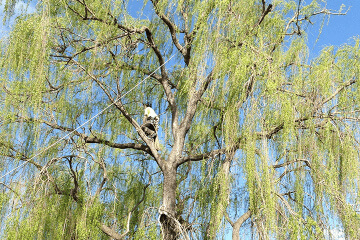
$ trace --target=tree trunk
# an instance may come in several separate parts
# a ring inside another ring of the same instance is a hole
[[[164,170],[163,194],[163,203],[160,209],[160,221],[162,226],[163,240],[173,240],[177,239],[178,230],[180,230],[180,226],[177,226],[177,222],[175,217],[176,209],[176,189],[177,185],[176,180],[176,167],[171,167]]]

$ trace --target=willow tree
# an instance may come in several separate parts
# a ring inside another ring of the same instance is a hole
[[[2,239],[109,239],[180,239],[212,239],[232,235],[233,240],[242,237],[260,239],[329,239],[334,228],[354,239],[360,238],[360,217],[358,213],[360,89],[358,81],[360,72],[359,39],[355,38],[345,45],[323,49],[317,58],[309,59],[306,29],[322,29],[322,21],[328,16],[344,13],[327,10],[325,1],[239,0],[174,1],[160,0],[144,1],[142,8],[138,1],[108,0],[38,0],[35,12],[17,16],[9,34],[2,38],[0,66],[1,92],[1,155],[0,206]],[[141,128],[144,102],[151,102],[160,119],[159,139],[162,145],[159,152]],[[14,11],[16,0],[5,0],[7,20]]]

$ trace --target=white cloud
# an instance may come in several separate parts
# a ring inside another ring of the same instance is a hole
[[[335,228],[330,230],[330,235],[328,230],[325,231],[325,239],[340,240],[345,240],[346,238],[345,239],[345,234],[342,229]],[[331,235],[331,239],[330,237]]]
[[[345,235],[343,231],[339,229],[334,229],[330,230],[330,231],[332,235],[333,235],[334,239],[341,240],[345,240]]]

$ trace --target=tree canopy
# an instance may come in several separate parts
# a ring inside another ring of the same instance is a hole
[[[2,239],[133,239],[217,239],[232,235],[232,239],[331,239],[333,230],[343,231],[351,240],[360,238],[359,192],[360,62],[360,39],[356,36],[345,45],[325,47],[316,58],[309,59],[307,34],[315,28],[321,31],[323,18],[344,14],[344,10],[334,11],[327,9],[325,1],[277,0],[226,0],[180,1],[162,0],[140,1],[106,0],[40,0],[28,2],[36,5],[36,12],[17,15],[9,34],[1,39],[0,46],[0,175],[0,234]],[[142,129],[143,104],[149,101],[160,118],[158,136],[162,147],[158,150]],[[17,0],[5,0],[6,20],[12,17]]]

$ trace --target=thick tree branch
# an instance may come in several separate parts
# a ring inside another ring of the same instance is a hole
[[[120,240],[124,239],[127,234],[128,234],[129,230],[130,221],[131,217],[131,212],[129,212],[127,223],[127,227],[126,231],[122,234],[117,233],[115,230],[109,227],[104,224],[100,225],[100,229],[107,235],[112,238],[116,240]]]
[[[267,139],[271,139],[273,135],[274,135],[279,132],[279,131],[283,129],[284,125],[284,123],[282,123],[277,126],[272,128],[271,130],[263,132],[259,132],[257,133],[258,137],[262,139],[264,137],[269,138]]]
[[[236,222],[232,222],[228,217],[228,222],[230,223],[233,228],[232,235],[232,240],[238,240],[240,239],[239,232],[242,225],[251,215],[251,211],[249,210],[241,216]]]
[[[154,41],[153,36],[150,30],[151,29],[146,28],[145,31],[150,46],[153,50],[158,59],[160,67],[161,73],[161,78],[160,82],[162,85],[166,95],[168,103],[169,103],[172,114],[172,128],[175,132],[178,127],[178,111],[174,93],[171,91],[172,87],[169,80],[167,73],[166,74],[165,62],[162,55],[159,50]]]
[[[312,212],[310,208],[309,210],[309,206],[308,208],[304,203],[297,201],[293,196],[292,198],[291,193],[295,193],[295,191],[291,192],[288,192],[281,195],[285,195],[288,196],[290,200],[291,200],[297,204],[305,208],[308,212],[308,215],[309,213],[311,217],[314,218]]]
[[[261,1],[263,2],[263,11],[261,17],[254,27],[254,28],[258,26],[262,23],[266,16],[266,15],[270,13],[272,9],[272,4],[269,4],[267,8],[265,10],[265,1]]]
[[[94,143],[103,144],[108,146],[112,148],[125,149],[129,149],[140,150],[145,152],[148,154],[152,155],[152,153],[149,147],[145,145],[138,143],[116,143],[94,136],[91,137],[79,132],[75,129],[59,125],[56,123],[54,123],[40,119],[28,118],[22,117],[18,117],[20,118],[24,121],[31,122],[36,122],[43,123],[54,129],[60,130],[66,132],[70,132],[79,137],[86,143]],[[40,165],[37,167],[41,167]],[[32,163],[35,164],[37,163]]]
[[[158,164],[161,169],[163,169],[164,165],[163,161],[157,151],[155,147],[155,145],[153,141],[147,138],[146,134],[143,131],[140,126],[135,119],[132,118],[123,105],[121,100],[121,96],[120,96],[115,100],[112,96],[108,90],[100,80],[92,74],[87,71],[85,67],[84,67],[76,61],[72,60],[77,65],[93,80],[95,81],[108,97],[109,99],[116,108],[120,110],[120,111],[127,120],[131,123],[138,133],[142,139],[148,146],[151,152],[151,154],[154,158]],[[171,92],[171,89],[169,85],[168,85],[170,89]]]
[[[164,161],[160,156],[157,151],[155,147],[155,144],[153,140],[148,138],[135,119],[134,120],[128,112],[127,112],[122,103],[120,98],[114,102],[114,104],[122,113],[125,117],[134,127],[140,136],[150,149],[151,150],[151,154],[154,158],[162,170],[164,169]]]
[[[225,148],[221,149],[218,149],[210,152],[197,155],[193,156],[189,156],[181,158],[178,164],[179,165],[180,165],[187,162],[192,161],[201,161],[205,159],[213,158],[220,154],[225,154],[228,150]]]
[[[74,188],[72,190],[71,188],[70,194],[72,198],[73,198],[75,202],[77,202],[79,201],[78,194],[77,195],[79,186],[78,183],[77,174],[74,170],[72,164],[72,160],[73,158],[71,157],[68,159],[70,171],[70,174],[73,179],[74,184]]]
[[[271,166],[276,169],[276,168],[280,168],[291,164],[293,163],[300,162],[304,162],[306,165],[307,166],[310,168],[311,168],[310,162],[308,160],[304,159],[296,159],[296,160],[285,162],[281,164],[278,164]]]
[[[68,5],[69,9],[84,20],[92,20],[102,22],[108,25],[115,25],[120,29],[126,32],[131,34],[136,33],[141,34],[145,32],[148,42],[150,46],[153,50],[158,59],[161,71],[161,75],[162,77],[160,82],[163,86],[172,114],[172,120],[173,130],[178,128],[178,111],[177,109],[174,95],[171,90],[172,87],[169,83],[169,79],[166,72],[165,63],[164,59],[160,51],[156,45],[153,38],[152,34],[149,28],[145,26],[139,29],[135,28],[129,28],[125,26],[120,24],[116,18],[109,11],[108,15],[113,19],[110,21],[106,20],[96,17],[95,15],[84,2],[80,2],[84,7],[85,12],[85,16],[81,15],[79,12],[72,8]],[[119,110],[125,115],[125,109],[117,102],[115,102],[111,95],[105,87],[96,77],[91,74],[87,72],[85,68],[75,61],[73,60],[80,68],[90,76],[93,80],[97,82],[104,92]],[[152,151],[154,157],[159,161],[156,149],[151,147],[150,141],[146,141],[145,134],[141,134],[142,131],[137,123],[127,114],[129,122],[134,126],[142,138],[149,146]],[[87,16],[89,12],[92,16]]]
[[[275,195],[279,198],[280,198],[280,199],[286,207],[290,213],[290,214],[294,216],[299,217],[300,220],[304,220],[303,219],[298,213],[294,211],[288,201],[280,194],[276,192],[275,191]]]
[[[292,172],[299,171],[303,170],[305,166],[301,166],[293,169],[286,169],[276,181],[276,182],[280,182],[283,177]]]
[[[213,151],[197,155],[183,157],[179,159],[178,164],[179,167],[180,165],[190,161],[201,161],[206,159],[213,158],[219,155],[229,153],[234,152],[240,148],[241,143],[241,139],[240,138],[236,144],[235,144],[230,148],[225,148],[213,150]]]
[[[195,32],[190,33],[190,31],[187,23],[189,22],[188,19],[189,19],[188,12],[188,8],[185,4],[183,8],[181,8],[181,13],[183,17],[184,21],[184,40],[186,49],[187,51],[185,56],[184,54],[184,60],[185,64],[189,65],[191,57],[192,42],[195,36]]]

